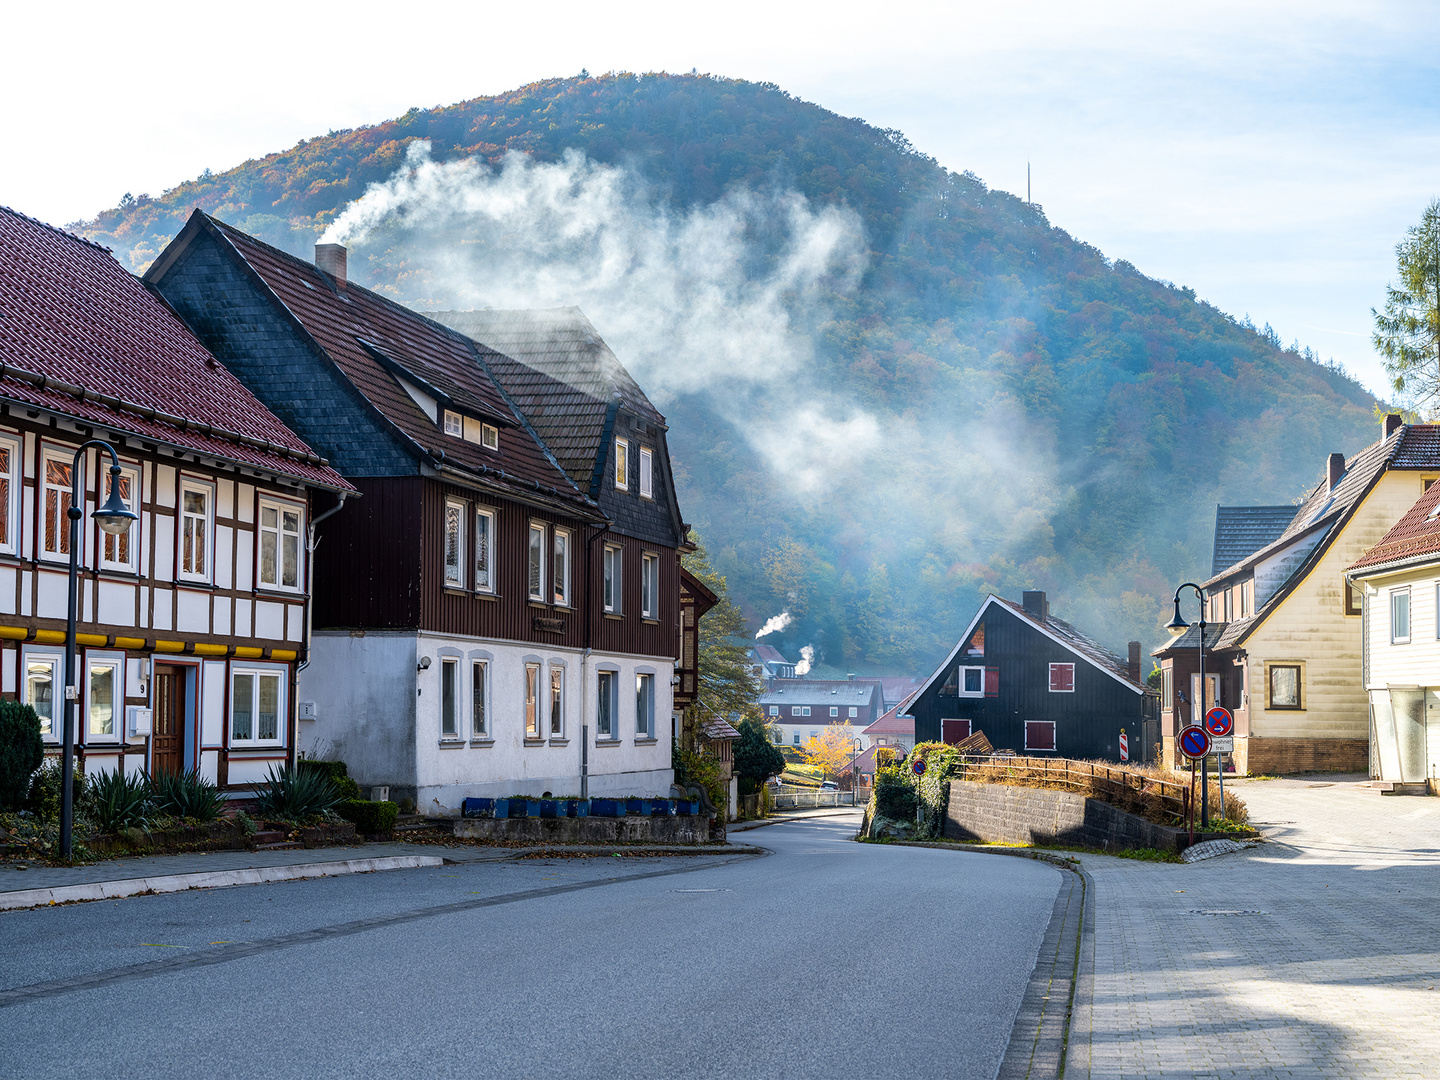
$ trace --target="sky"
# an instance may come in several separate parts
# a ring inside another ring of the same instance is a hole
[[[0,154],[0,203],[57,225],[90,217],[128,192],[157,194],[209,168],[219,171],[309,137],[580,71],[691,71],[768,82],[834,111],[903,132],[917,149],[996,188],[1025,195],[1029,162],[1032,197],[1058,227],[1155,277],[1190,286],[1205,300],[1340,362],[1375,393],[1385,393],[1384,372],[1370,344],[1371,314],[1395,274],[1394,247],[1440,187],[1440,6],[1432,3],[1053,3],[796,3],[744,0],[707,6],[644,2],[509,4],[411,1],[403,10],[359,0],[343,7],[259,0],[238,7],[137,1],[131,4],[30,5],[7,15],[7,38],[30,46],[9,50],[0,77],[7,118]]]

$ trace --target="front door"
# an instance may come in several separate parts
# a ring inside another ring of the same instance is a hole
[[[153,702],[154,706],[151,748],[151,775],[158,775],[163,772],[176,773],[183,771],[183,726],[185,711],[184,689],[185,673],[183,668],[157,665],[155,669]]]

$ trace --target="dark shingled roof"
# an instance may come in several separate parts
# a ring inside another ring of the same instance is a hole
[[[1395,525],[1349,569],[1354,570],[1372,570],[1387,566],[1431,559],[1440,557],[1440,504],[1440,483],[1431,486]]]
[[[1212,563],[1212,575],[1217,574],[1264,547],[1282,535],[1297,512],[1297,506],[1288,504],[1280,506],[1217,506]]]
[[[1086,657],[1096,665],[1119,677],[1134,688],[1143,686],[1131,678],[1127,658],[1120,657],[1063,620],[1048,615],[1043,618],[1037,618],[1025,610],[1023,606],[999,597],[991,597],[1014,614],[1035,626],[1047,631],[1068,647]]]
[[[354,490],[212,356],[172,311],[102,247],[0,207],[0,398],[26,403],[108,429],[335,490]]]

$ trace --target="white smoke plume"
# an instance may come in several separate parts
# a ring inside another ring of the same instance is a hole
[[[807,675],[811,669],[815,651],[814,646],[806,645],[800,649],[800,658],[795,667],[795,673],[797,677]]]
[[[792,617],[789,612],[783,612],[778,615],[770,618],[755,635],[756,640],[773,633],[782,631],[787,628],[792,621]]]

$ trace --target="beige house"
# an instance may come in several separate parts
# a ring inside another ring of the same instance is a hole
[[[1207,600],[1205,705],[1222,704],[1235,714],[1234,767],[1240,773],[1273,773],[1368,768],[1370,750],[1369,702],[1362,670],[1361,592],[1348,581],[1345,573],[1396,524],[1440,475],[1440,425],[1406,425],[1393,413],[1382,420],[1382,439],[1347,460],[1339,452],[1329,455],[1325,475],[1278,536],[1202,583]],[[1199,718],[1198,625],[1155,652],[1165,672],[1161,706],[1162,756],[1173,764],[1176,731]]]
[[[1433,485],[1382,539],[1350,568],[1350,579],[1359,587],[1362,603],[1364,685],[1370,704],[1370,770],[1374,786],[1391,793],[1440,794],[1440,620],[1440,485]]]

